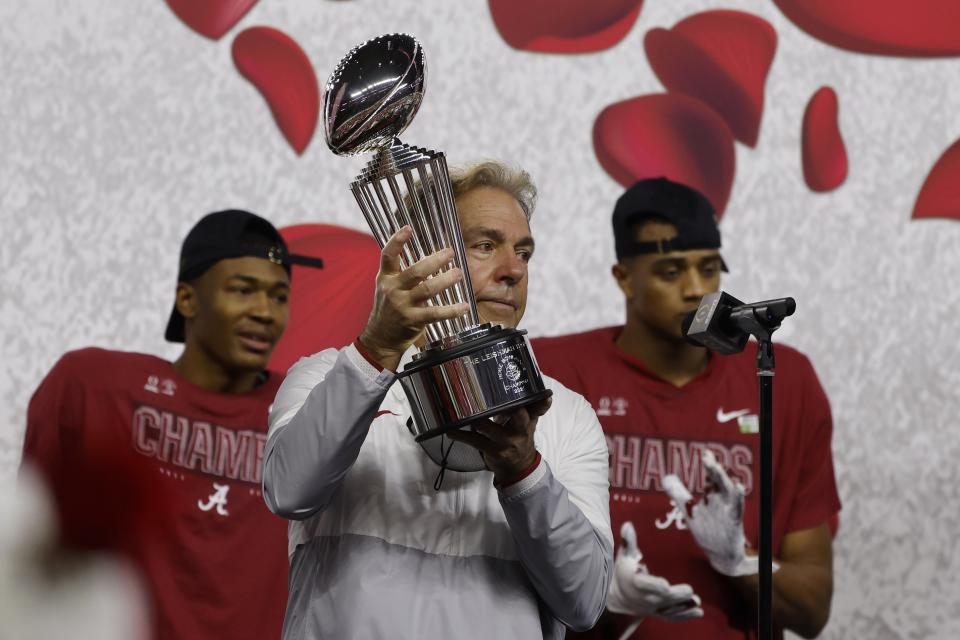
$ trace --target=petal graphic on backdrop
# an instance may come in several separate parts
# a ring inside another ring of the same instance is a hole
[[[838,123],[838,99],[834,89],[825,86],[820,88],[810,99],[804,113],[802,127],[802,160],[804,179],[809,189],[816,192],[830,191],[841,185],[847,176],[848,162],[846,151]]]
[[[960,3],[956,0],[773,0],[783,13],[796,25],[810,35],[830,45],[857,52],[883,55],[935,57],[960,55]]]
[[[644,0],[592,0],[588,3],[581,0],[489,0],[490,11],[496,27],[501,36],[512,47],[522,50],[552,53],[579,53],[599,51],[615,45],[627,34],[634,24],[640,12]]]
[[[731,191],[735,169],[734,141],[729,129],[721,117],[698,100],[679,94],[658,94],[638,97],[608,106],[597,117],[593,130],[594,149],[600,164],[617,181],[626,188],[639,179],[663,176],[699,189],[716,208],[718,217],[722,216]]]
[[[240,20],[258,0],[166,0],[166,3],[177,16],[189,27],[201,34],[215,40],[220,38]]]
[[[960,140],[956,140],[944,153],[938,160],[926,178],[919,194],[912,214],[912,218],[927,218],[931,217],[948,218],[960,220]]]
[[[366,324],[372,307],[376,275],[379,268],[380,248],[372,236],[366,233],[333,225],[319,224],[301,224],[280,229],[291,253],[319,257],[324,261],[324,267],[319,269],[294,266],[291,285],[290,314],[286,331],[271,356],[270,368],[277,371],[285,371],[301,357],[313,354],[330,347],[339,348],[354,342]]]
[[[714,109],[724,118],[737,139],[752,147],[757,141],[764,103],[764,86],[777,46],[777,36],[772,26],[761,18],[745,12],[727,10],[712,10],[692,15],[679,22],[671,29],[656,28],[647,32],[644,43],[648,59],[657,76],[668,91],[683,93],[699,99]]]
[[[266,100],[277,123],[285,137],[298,154],[302,154],[312,138],[319,116],[319,90],[316,74],[307,56],[294,40],[279,30],[267,27],[254,27],[245,30],[238,35],[232,45],[233,60],[240,73],[256,86]]]

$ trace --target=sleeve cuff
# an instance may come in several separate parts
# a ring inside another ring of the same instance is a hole
[[[379,385],[385,388],[389,387],[394,381],[396,377],[395,373],[387,369],[383,369],[365,354],[363,349],[360,344],[358,339],[344,350],[347,357],[355,367],[361,371],[365,376],[374,381]]]
[[[547,466],[538,452],[535,462],[516,479],[512,482],[503,486],[496,487],[503,497],[508,498],[519,496],[531,489],[540,482],[547,472]]]
[[[379,372],[383,370],[384,368],[373,356],[358,337],[353,343],[353,345],[362,357],[374,368]]]

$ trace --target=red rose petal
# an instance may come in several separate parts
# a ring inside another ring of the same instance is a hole
[[[648,59],[657,76],[668,91],[683,93],[699,99],[714,109],[725,119],[736,139],[750,146],[756,146],[764,102],[764,86],[777,46],[776,32],[768,22],[752,14],[729,10],[715,10],[696,14],[684,19],[669,30],[658,28],[650,30],[645,37],[645,47]]]
[[[307,56],[294,40],[279,30],[267,27],[254,27],[245,30],[238,35],[232,45],[233,60],[240,73],[256,86],[266,100],[277,123],[285,137],[298,154],[302,154],[312,138],[319,116],[319,89],[316,74]]]
[[[944,152],[935,164],[925,180],[918,197],[911,218],[951,218],[960,221],[960,138]]]
[[[838,123],[838,100],[835,91],[829,87],[821,87],[811,98],[805,110],[802,127],[802,159],[804,178],[807,185],[812,191],[821,192],[833,190],[842,184],[847,176],[848,168],[847,154]]]
[[[321,258],[325,262],[322,269],[294,266],[291,283],[290,314],[286,331],[271,356],[270,368],[277,371],[285,371],[300,358],[331,347],[339,348],[354,342],[366,324],[371,310],[375,283],[380,261],[380,248],[375,239],[367,233],[332,225],[320,224],[301,224],[280,229],[291,253]],[[361,213],[356,211],[358,220],[362,219]]]
[[[177,16],[189,27],[201,34],[215,40],[220,38],[242,18],[258,0],[166,0],[166,3]]]
[[[699,101],[681,94],[657,94],[638,97],[608,106],[597,117],[593,130],[594,149],[600,164],[620,184],[627,188],[639,179],[663,176],[698,189],[712,202],[719,218],[723,214],[732,187],[735,168],[734,140],[725,122],[712,110]]]
[[[856,52],[884,55],[924,57],[954,56],[960,54],[960,3],[956,0],[774,0],[774,2],[791,21],[811,36],[831,45]]]
[[[489,0],[489,6],[494,23],[501,36],[510,46],[521,50],[552,53],[579,53],[599,51],[615,45],[629,32],[639,15],[643,0],[592,0],[588,3],[581,0]]]

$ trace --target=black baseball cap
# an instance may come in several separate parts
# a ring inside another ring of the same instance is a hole
[[[721,239],[714,207],[704,195],[689,186],[672,181],[665,176],[637,181],[617,199],[612,218],[617,259],[648,253],[666,253],[674,251],[721,248]],[[650,218],[662,219],[677,228],[677,236],[656,241],[643,242],[636,239],[635,226]],[[723,270],[727,271],[726,264],[721,261]]]
[[[266,259],[283,267],[289,275],[293,264],[322,268],[323,264],[321,259],[304,256],[290,255],[284,239],[273,225],[263,218],[247,211],[236,209],[231,209],[211,213],[201,218],[185,237],[181,249],[178,276],[178,282],[188,282],[202,275],[219,260],[249,256]],[[165,340],[172,342],[185,342],[184,318],[174,305],[165,333]]]

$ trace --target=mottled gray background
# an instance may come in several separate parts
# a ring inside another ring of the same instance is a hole
[[[960,638],[960,501],[958,407],[960,372],[956,312],[960,307],[960,221],[909,219],[916,194],[933,163],[960,134],[960,60],[914,60],[849,54],[812,40],[781,16],[772,3],[755,1],[647,0],[637,25],[620,44],[602,53],[568,56],[524,53],[511,49],[498,36],[483,0],[378,1],[262,0],[233,31],[216,43],[189,31],[160,0],[4,1],[0,6],[0,216],[0,393],[0,481],[10,482],[18,464],[26,401],[46,371],[65,350],[94,344],[173,356],[178,352],[160,337],[173,295],[177,251],[184,232],[206,211],[233,206],[255,210],[281,225],[314,220],[364,228],[345,184],[363,162],[330,155],[319,132],[301,158],[286,145],[259,93],[235,71],[229,45],[241,28],[264,24],[286,31],[306,50],[323,81],[341,54],[368,36],[406,30],[423,39],[431,66],[427,99],[405,141],[445,150],[452,162],[485,157],[509,158],[531,169],[543,192],[533,226],[538,239],[526,326],[535,335],[563,333],[618,322],[623,314],[620,296],[607,272],[614,257],[607,216],[620,189],[599,167],[590,145],[593,120],[604,105],[662,89],[644,59],[644,32],[707,8],[739,8],[760,14],[776,27],[781,41],[767,85],[767,103],[758,148],[737,147],[738,172],[723,227],[730,274],[723,286],[743,300],[792,294],[800,306],[779,337],[811,354],[832,402],[836,421],[834,447],[844,510],[836,551],[836,596],[825,638]],[[799,151],[800,122],[807,99],[825,83],[836,88],[851,168],[846,184],[833,193],[813,195],[803,185]]]

